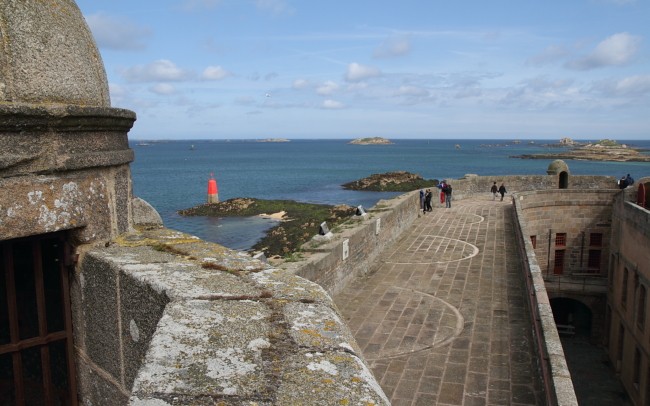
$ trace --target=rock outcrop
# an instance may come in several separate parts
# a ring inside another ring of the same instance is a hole
[[[373,137],[369,138],[359,138],[349,142],[349,144],[360,145],[387,145],[392,144],[394,143],[389,140],[381,137]]]

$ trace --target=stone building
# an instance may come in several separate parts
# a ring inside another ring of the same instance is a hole
[[[645,192],[650,186],[650,178],[641,179],[637,188],[628,188],[616,197],[613,207],[612,221],[613,225],[608,268],[609,273],[607,289],[606,330],[603,335],[603,343],[606,347],[612,364],[635,405],[650,405],[650,304],[648,298],[648,289],[650,289],[650,210],[634,202],[645,201]]]

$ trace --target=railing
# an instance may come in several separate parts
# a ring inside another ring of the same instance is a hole
[[[548,274],[544,275],[544,280],[547,290],[557,292],[562,291],[566,291],[586,293],[602,293],[606,292],[607,286],[607,277],[600,274],[596,274],[583,272],[572,272],[568,274],[558,275]]]

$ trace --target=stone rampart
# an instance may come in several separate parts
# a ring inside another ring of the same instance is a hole
[[[459,179],[446,179],[452,185],[455,198],[462,198],[469,195],[482,194],[489,195],[492,186],[495,181],[498,187],[503,183],[507,190],[508,194],[526,191],[560,189],[560,181],[558,176],[554,175],[518,175],[496,176],[480,176],[469,174]],[[606,189],[615,189],[617,180],[616,177],[604,176],[568,175],[567,185],[567,189],[591,190]]]
[[[315,283],[274,268],[243,253],[230,250],[185,234],[162,228],[150,227],[120,236],[111,246],[91,249],[83,255],[73,286],[75,338],[81,393],[85,403],[98,405],[249,404],[278,405],[305,404],[307,395],[309,404],[335,405],[344,404],[389,405],[388,400],[363,359],[355,340],[324,289]]]
[[[522,204],[518,198],[514,198],[516,229],[521,248],[526,259],[524,263],[525,276],[531,314],[531,322],[541,370],[548,404],[555,404],[565,406],[577,406],[578,404],[569,370],[556,326],[542,271],[537,261],[534,249],[528,234],[526,217],[523,212]]]
[[[297,275],[318,283],[331,295],[336,293],[347,284],[351,278],[371,272],[370,266],[387,245],[394,241],[419,215],[419,193],[415,191],[398,196],[390,200],[382,200],[369,210],[366,216],[358,216],[334,230],[332,239],[320,238],[315,238],[301,247],[300,261],[284,263],[281,267]]]

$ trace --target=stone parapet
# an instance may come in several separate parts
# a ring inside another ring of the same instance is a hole
[[[572,380],[564,354],[563,349],[555,323],[549,297],[547,293],[543,274],[538,263],[533,246],[530,239],[521,202],[517,198],[514,199],[515,210],[514,214],[520,246],[525,255],[524,269],[529,300],[529,306],[531,313],[531,322],[533,326],[533,334],[540,362],[540,367],[549,404],[555,404],[563,406],[577,406],[578,402],[574,390]]]
[[[381,200],[373,208],[369,209],[366,216],[355,216],[349,221],[334,229],[332,238],[323,240],[316,237],[302,246],[297,261],[283,263],[281,267],[299,276],[306,278],[319,284],[332,296],[348,283],[350,279],[371,272],[370,266],[381,252],[401,234],[404,229],[408,228],[419,215],[419,192],[413,191],[399,196],[390,200]]]
[[[254,259],[244,253],[230,250],[185,234],[162,228],[152,227],[123,235],[109,246],[90,250],[82,258],[73,288],[75,339],[80,367],[80,391],[87,402],[95,404],[169,405],[176,404],[302,404],[308,395],[310,404],[336,405],[345,404],[388,405],[388,401],[363,359],[354,339],[325,290],[316,284]]]

